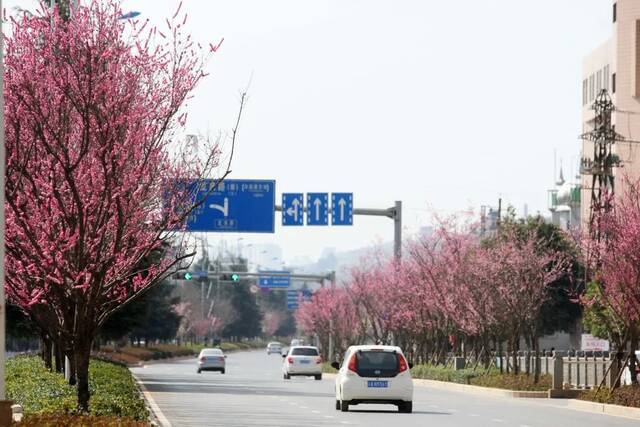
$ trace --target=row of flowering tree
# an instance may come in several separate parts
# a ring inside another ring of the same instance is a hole
[[[433,235],[407,243],[407,255],[401,264],[378,253],[368,257],[350,271],[349,278],[342,287],[321,290],[310,302],[303,304],[296,314],[298,324],[307,332],[318,336],[325,346],[331,333],[335,338],[336,348],[340,350],[353,343],[393,341],[402,346],[415,363],[443,363],[449,350],[464,353],[474,351],[477,359],[488,361],[490,349],[501,349],[517,352],[523,339],[537,349],[541,308],[549,301],[552,285],[569,273],[573,258],[567,251],[555,248],[533,228],[529,229],[506,224],[496,237],[482,241],[473,227],[450,222],[440,225]]]
[[[175,14],[163,30],[138,22],[121,19],[123,13],[118,0],[87,0],[68,14],[42,6],[40,12],[13,17],[7,34],[4,78],[6,150],[6,289],[8,301],[19,306],[70,359],[76,375],[79,409],[89,410],[89,358],[92,341],[110,314],[148,290],[192,255],[180,242],[185,216],[196,204],[191,193],[171,183],[215,176],[221,158],[217,142],[209,144],[190,139],[188,143],[178,143],[186,118],[185,102],[204,75],[207,58],[218,46],[214,44],[203,50],[184,31],[186,16]]]

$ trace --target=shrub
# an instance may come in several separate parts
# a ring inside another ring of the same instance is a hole
[[[483,371],[479,369],[475,371],[472,369],[454,370],[450,368],[442,366],[426,365],[418,365],[413,367],[411,371],[413,378],[418,378],[465,384],[470,384],[472,378],[483,375]]]
[[[89,426],[96,427],[113,427],[117,426],[128,427],[145,427],[149,426],[149,422],[139,421],[117,417],[108,417],[104,416],[100,417],[81,415],[57,414],[35,414],[26,416],[18,425],[21,427],[85,427]]]
[[[632,407],[640,407],[640,386],[634,386],[630,385],[628,386],[623,386],[613,390],[613,393],[610,393],[610,389],[602,388],[596,395],[596,390],[589,390],[582,393],[579,397],[579,399],[602,403],[613,404]]]
[[[6,370],[6,383],[8,399],[22,405],[27,416],[40,413],[71,414],[75,412],[77,403],[75,386],[68,385],[61,374],[49,372],[45,367],[43,361],[37,356],[11,358],[7,361]],[[90,406],[91,414],[95,416],[107,416],[126,417],[136,420],[148,420],[148,414],[144,402],[141,397],[137,386],[129,371],[124,367],[101,361],[91,360],[89,372],[90,376],[89,386],[91,395]]]

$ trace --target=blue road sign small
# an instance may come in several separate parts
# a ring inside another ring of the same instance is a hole
[[[319,225],[324,226],[328,225],[328,210],[329,205],[328,200],[328,193],[307,193],[307,225]]]
[[[332,225],[353,225],[353,193],[332,193],[331,208]]]
[[[303,193],[282,193],[282,226],[302,226],[304,223],[304,202]]]
[[[282,273],[290,274],[286,271],[260,271],[259,273],[260,275],[258,281],[258,283],[261,288],[288,288],[290,285],[291,279],[289,275],[281,276],[274,276],[269,273],[275,273],[284,274]]]

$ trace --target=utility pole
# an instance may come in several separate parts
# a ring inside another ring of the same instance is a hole
[[[5,149],[4,116],[4,35],[2,27],[2,19],[0,19],[0,90],[3,91],[0,97],[0,237],[0,347],[0,426],[9,426],[12,421],[12,412],[11,408],[12,402],[6,400],[5,379],[5,372],[6,358],[5,349],[6,315],[5,292],[4,288],[5,282],[5,167],[6,156]],[[2,0],[0,0],[0,11],[4,10],[2,6]]]
[[[611,209],[610,199],[603,196],[613,197],[615,189],[614,168],[622,166],[618,156],[613,153],[613,146],[617,141],[636,142],[634,141],[626,141],[624,137],[616,133],[612,123],[611,116],[615,108],[607,90],[603,89],[598,95],[592,107],[595,111],[594,124],[594,129],[582,135],[582,140],[593,143],[594,150],[592,159],[582,157],[581,164],[581,174],[591,176],[591,192],[589,224],[589,231],[592,236],[599,240],[599,230],[595,223],[598,213],[602,211],[606,212]]]

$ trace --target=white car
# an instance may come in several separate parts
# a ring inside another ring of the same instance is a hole
[[[278,342],[269,342],[266,350],[268,355],[272,354],[273,353],[282,354],[282,344]]]
[[[400,348],[396,346],[366,345],[348,347],[341,366],[336,362],[332,363],[332,367],[339,370],[335,382],[336,409],[347,413],[350,405],[365,404],[392,404],[398,407],[399,412],[412,413],[413,389],[413,384],[410,371],[412,365],[408,363]]]
[[[310,346],[296,346],[290,348],[288,353],[283,355],[284,360],[283,365],[283,376],[286,381],[292,376],[314,376],[316,380],[322,380],[322,358],[319,353],[318,348]]]
[[[204,371],[219,371],[223,374],[225,374],[226,362],[226,355],[224,355],[221,349],[215,348],[206,348],[202,349],[198,357],[198,365],[197,372],[198,374]]]

